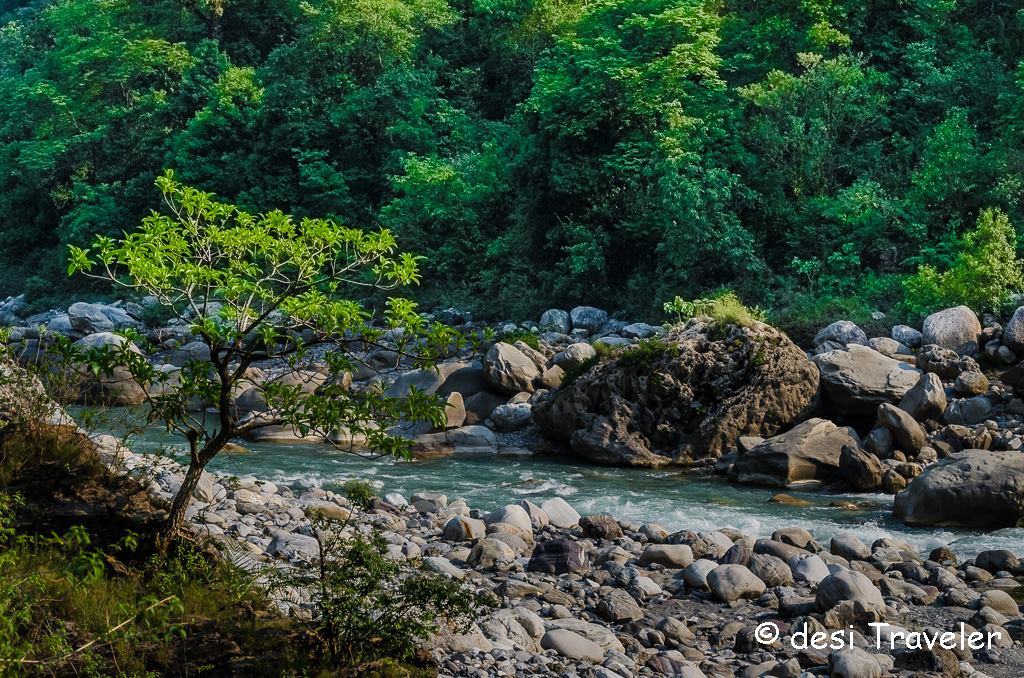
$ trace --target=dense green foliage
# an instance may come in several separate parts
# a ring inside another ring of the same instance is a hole
[[[746,301],[782,310],[780,319],[791,323],[833,313],[856,316],[903,301],[903,278],[923,267],[953,268],[963,236],[985,208],[1000,208],[1019,228],[1024,219],[1024,11],[1011,0],[793,1],[685,0],[376,0],[181,2],[174,0],[55,0],[29,4],[9,2],[0,44],[0,247],[4,291],[38,296],[58,287],[63,247],[132,228],[155,203],[148,186],[164,167],[174,167],[182,179],[258,213],[278,207],[301,216],[326,215],[360,228],[382,224],[394,230],[402,247],[427,256],[423,292],[427,302],[463,304],[485,312],[514,315],[583,302],[657,317],[662,302],[729,285]]]

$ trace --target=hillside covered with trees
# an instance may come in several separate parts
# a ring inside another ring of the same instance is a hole
[[[656,317],[663,302],[725,287],[795,323],[841,314],[857,319],[876,309],[914,315],[951,301],[949,294],[995,285],[997,293],[966,301],[989,311],[1020,286],[1016,227],[1024,226],[1024,10],[1013,0],[770,0],[60,0],[25,2],[2,0],[0,9],[0,292],[44,301],[66,292],[66,246],[134,228],[157,203],[153,178],[169,167],[184,181],[256,211],[278,208],[300,215],[327,215],[357,227],[388,226],[403,247],[426,256],[420,299],[501,315],[528,315],[551,306],[591,303]]]

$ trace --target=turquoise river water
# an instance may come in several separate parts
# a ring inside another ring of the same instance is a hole
[[[638,522],[659,522],[670,531],[681,529],[703,530],[729,526],[764,537],[779,527],[800,526],[809,530],[822,542],[838,531],[851,530],[868,543],[881,536],[898,537],[926,554],[937,545],[949,545],[965,558],[987,548],[1008,548],[1017,552],[1024,550],[1024,529],[1016,528],[987,532],[910,528],[890,518],[891,497],[879,494],[830,495],[793,492],[794,496],[811,502],[806,507],[768,502],[778,489],[739,486],[710,475],[589,465],[579,459],[544,456],[489,455],[459,456],[442,459],[403,461],[382,458],[370,459],[337,451],[327,444],[245,444],[246,454],[222,454],[210,464],[213,471],[236,476],[250,476],[298,488],[313,486],[334,487],[353,477],[374,482],[382,491],[409,494],[422,490],[442,492],[452,499],[463,498],[470,507],[489,510],[526,498],[537,503],[553,496],[562,497],[582,514],[603,513]],[[154,427],[129,440],[135,452],[180,454],[184,449],[179,440]],[[125,430],[124,419],[113,418],[100,428],[116,432]],[[846,499],[857,502],[857,509],[830,508],[830,503]]]

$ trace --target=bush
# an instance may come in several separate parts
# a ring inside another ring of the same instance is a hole
[[[359,508],[366,509],[370,504],[378,495],[378,487],[371,482],[359,479],[350,479],[342,485],[342,492],[347,499],[355,506]]]
[[[523,329],[505,333],[501,337],[501,341],[509,344],[513,344],[518,341],[522,341],[526,345],[535,350],[539,350],[540,346],[539,342],[539,338],[536,333]]]
[[[318,567],[287,572],[281,576],[281,584],[305,588],[312,594],[315,611],[312,628],[335,667],[353,666],[382,659],[404,661],[413,657],[419,645],[446,624],[463,633],[476,615],[477,608],[486,603],[460,582],[387,557],[386,543],[378,532],[368,535],[350,533],[347,525],[319,517],[315,521],[315,533],[319,547]]]
[[[683,323],[695,317],[705,316],[710,318],[717,324],[725,325],[729,324],[745,327],[751,326],[757,322],[764,322],[766,318],[766,313],[758,307],[747,307],[732,290],[722,290],[709,297],[687,301],[678,296],[663,305],[664,313],[674,316],[676,323]]]
[[[928,263],[920,265],[917,272],[904,280],[904,306],[909,313],[920,316],[945,307],[964,304],[977,311],[999,311],[1014,293],[1019,292],[1024,284],[1024,273],[1016,252],[1016,233],[1006,214],[996,208],[981,211],[974,229],[966,233],[960,241],[956,257],[950,269],[942,273]]]

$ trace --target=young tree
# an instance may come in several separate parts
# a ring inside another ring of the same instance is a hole
[[[395,240],[387,230],[370,232],[344,227],[328,219],[305,218],[298,222],[280,211],[252,215],[217,200],[210,194],[179,184],[170,170],[156,180],[169,214],[154,213],[144,219],[141,228],[118,241],[100,235],[89,249],[70,247],[69,274],[82,273],[155,298],[175,318],[188,324],[193,335],[209,349],[209,360],[192,359],[178,372],[159,370],[128,340],[115,346],[84,348],[64,342],[65,359],[104,375],[126,372],[145,392],[149,423],[159,422],[188,442],[188,470],[155,543],[163,551],[181,528],[190,498],[204,469],[231,439],[267,425],[289,427],[298,434],[366,440],[365,449],[378,454],[407,455],[410,442],[388,432],[402,421],[444,421],[440,400],[414,390],[403,398],[390,398],[378,390],[352,391],[350,371],[366,352],[380,346],[385,333],[398,340],[393,350],[424,367],[462,341],[452,330],[439,324],[428,325],[407,299],[389,297],[378,319],[365,304],[347,298],[360,291],[362,296],[418,282],[417,257],[396,251]],[[242,413],[235,405],[236,395],[246,386],[257,388],[266,404],[259,412]],[[253,363],[269,361],[276,375],[264,383],[249,383]]]

